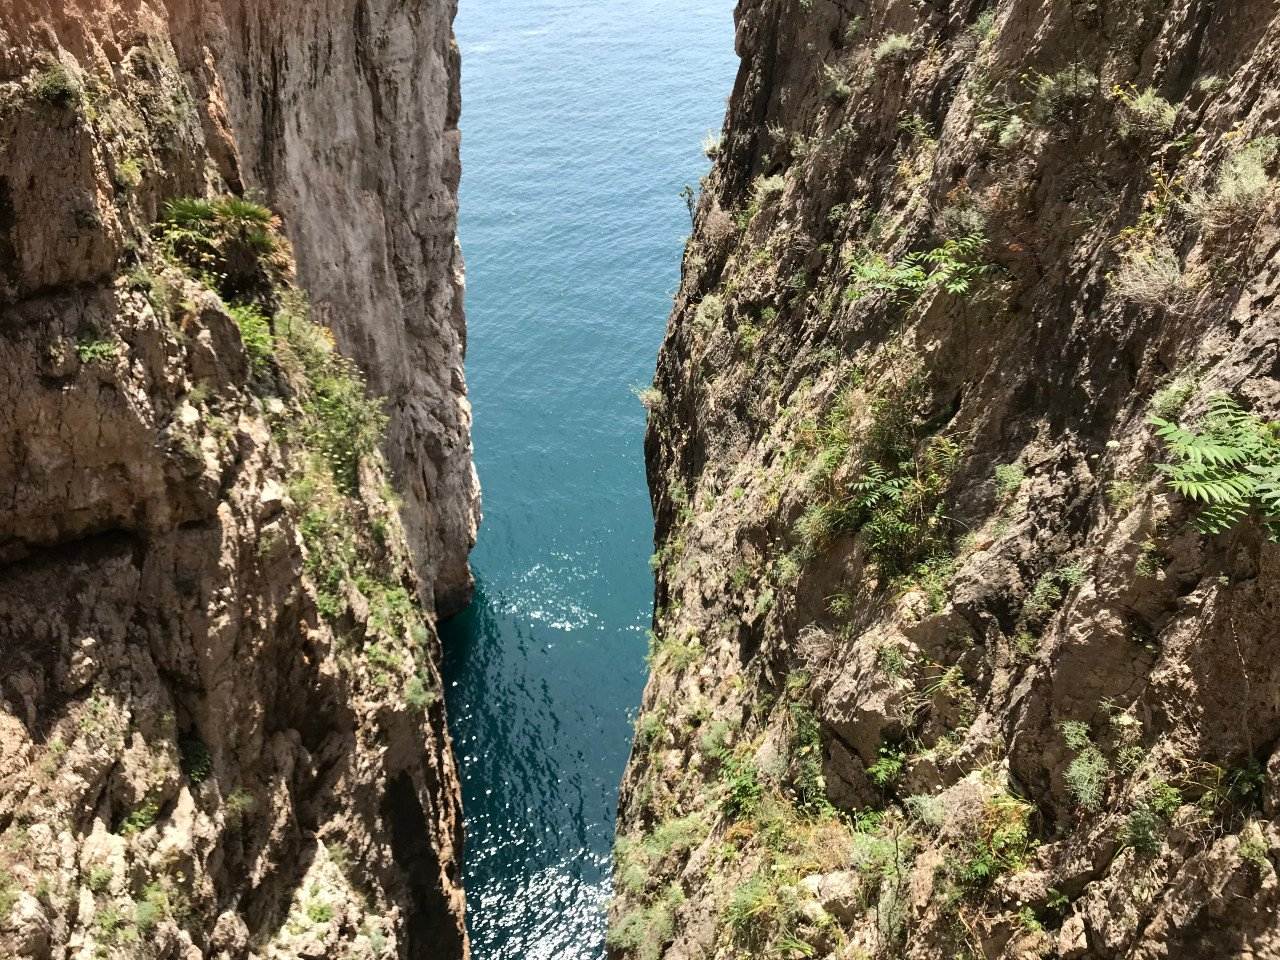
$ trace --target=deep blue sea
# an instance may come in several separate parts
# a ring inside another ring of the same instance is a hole
[[[707,170],[700,141],[719,127],[736,68],[730,0],[461,0],[456,26],[463,57],[463,173],[460,233],[468,266],[469,378],[485,519],[473,561],[479,584],[474,607],[445,626],[445,674],[451,725],[463,777],[469,919],[476,960],[570,960],[602,957],[609,860],[617,795],[645,673],[646,630],[651,620],[651,521],[642,453],[644,413],[631,390],[650,381],[690,221],[679,191]]]

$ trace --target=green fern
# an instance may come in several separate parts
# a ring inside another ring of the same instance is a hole
[[[1259,516],[1272,540],[1280,541],[1280,426],[1242,408],[1232,397],[1218,393],[1210,398],[1208,411],[1195,430],[1153,415],[1149,419],[1174,462],[1156,465],[1173,491],[1202,506],[1195,525],[1202,533],[1217,534],[1237,526],[1251,516]]]
[[[940,247],[908,254],[895,264],[890,264],[882,254],[871,254],[867,258],[850,261],[851,283],[844,293],[847,300],[855,302],[873,291],[889,293],[895,301],[906,302],[915,300],[930,288],[940,287],[950,295],[964,296],[970,293],[974,285],[990,273],[993,266],[980,262],[980,256],[987,244],[986,238],[980,234],[972,234],[948,240]]]

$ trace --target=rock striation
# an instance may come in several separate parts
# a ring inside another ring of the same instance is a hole
[[[609,950],[614,957],[1207,958],[1273,955],[1280,947],[1276,608],[1280,598],[1275,499],[1277,384],[1277,13],[1270,2],[1071,3],[741,0],[737,10],[738,77],[700,202],[649,404],[648,462],[659,548],[652,668],[621,800]]]
[[[463,365],[462,263],[455,240],[459,97],[452,3],[328,2],[303,4],[134,0],[5,3],[0,22],[0,658],[0,955],[29,958],[465,958],[467,951],[460,877],[460,793],[444,717],[436,617],[464,605],[471,589],[467,557],[480,518]]]

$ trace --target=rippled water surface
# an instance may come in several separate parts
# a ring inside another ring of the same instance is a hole
[[[447,700],[465,788],[469,914],[476,960],[568,960],[603,956],[603,915],[618,782],[629,750],[630,722],[644,682],[645,633],[651,614],[651,526],[642,455],[643,412],[630,388],[648,382],[678,273],[681,243],[690,226],[679,190],[706,171],[699,142],[720,123],[737,62],[732,49],[732,0],[461,0],[457,26],[464,71],[462,240],[468,263],[469,379],[475,413],[476,457],[485,496],[485,524],[473,560],[480,584],[474,608],[445,627]]]

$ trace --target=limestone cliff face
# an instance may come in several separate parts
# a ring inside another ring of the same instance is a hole
[[[461,263],[456,244],[458,66],[450,3],[86,3],[0,3],[0,657],[0,955],[27,957],[465,957],[458,784],[443,714],[435,608],[456,609],[471,589],[466,557],[479,516],[465,393]]]
[[[610,948],[617,957],[1270,957],[1280,950],[1277,648],[1280,560],[1266,491],[1276,458],[1277,380],[1277,51],[1280,23],[1270,2],[1075,3],[741,0],[737,15],[741,69],[702,197],[652,395],[647,455],[657,523],[658,579],[653,665],[621,804]]]

